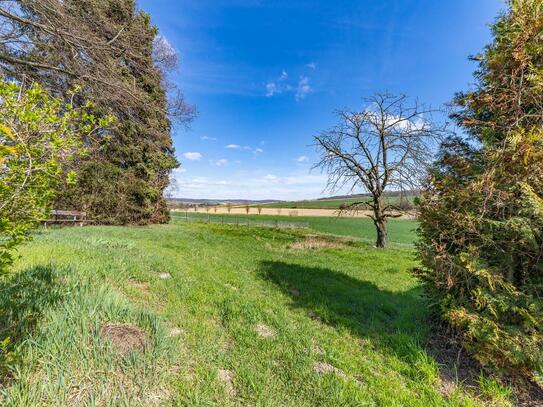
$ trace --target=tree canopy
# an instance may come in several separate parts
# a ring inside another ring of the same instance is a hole
[[[91,101],[97,118],[113,114],[117,118],[116,125],[107,134],[93,135],[83,141],[89,154],[71,164],[80,175],[75,185],[62,184],[56,205],[65,209],[81,209],[87,211],[96,221],[106,223],[136,223],[161,222],[169,219],[162,193],[168,184],[170,171],[179,165],[174,155],[171,136],[173,118],[183,123],[189,122],[195,111],[185,103],[182,94],[167,81],[167,73],[176,66],[177,58],[172,48],[152,24],[149,16],[138,10],[133,0],[21,0],[1,2],[0,9],[0,65],[5,77],[24,83],[36,82],[41,84],[52,93],[76,105]],[[82,89],[74,98],[68,93],[76,85]]]

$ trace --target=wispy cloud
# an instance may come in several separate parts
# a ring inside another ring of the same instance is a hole
[[[286,93],[294,93],[296,101],[299,101],[305,98],[312,90],[309,77],[305,75],[301,75],[297,83],[289,79],[289,75],[287,71],[283,70],[280,76],[273,80],[268,81],[265,86],[265,93],[266,97],[272,97],[275,95]],[[315,63],[311,63],[305,66],[311,69],[315,69],[316,67]]]
[[[215,141],[218,139],[214,137],[204,136],[203,136],[199,138],[202,140],[207,141]]]
[[[297,101],[299,101],[305,98],[307,94],[309,94],[312,90],[311,85],[310,87],[309,81],[310,81],[308,77],[302,75],[299,80],[297,89],[295,97]]]
[[[266,97],[270,97],[277,93],[280,93],[278,89],[277,84],[273,82],[268,82],[266,85]]]
[[[256,154],[259,154],[264,152],[265,151],[261,148],[255,148],[246,145],[244,146],[237,144],[229,144],[225,146],[225,148],[230,149],[236,150],[251,151]]]
[[[215,165],[221,167],[219,166],[224,166],[228,164],[228,160],[226,159],[220,159],[216,161],[215,160]]]
[[[193,161],[199,161],[203,156],[201,153],[197,152],[186,152],[182,155],[188,160]]]
[[[306,67],[310,69],[315,70],[317,66],[315,62],[311,62],[307,64],[306,63]]]
[[[302,155],[300,156],[295,160],[300,163],[308,162],[309,160],[309,159],[306,155]]]
[[[177,177],[172,189],[177,197],[196,198],[239,199],[302,199],[313,198],[322,196],[326,182],[326,176],[318,175],[290,174],[292,175],[282,176],[271,173],[258,177],[252,177],[248,172],[231,179],[226,179],[218,177]]]

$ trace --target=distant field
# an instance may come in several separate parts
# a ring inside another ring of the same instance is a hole
[[[263,204],[262,207],[295,209],[338,209],[343,205],[348,205],[357,202],[369,201],[369,198],[363,197],[358,198],[332,199],[312,200],[292,201]],[[396,203],[400,202],[400,197],[387,197],[386,200],[391,203]],[[413,203],[415,196],[410,196],[402,198],[402,199],[407,202]]]
[[[208,217],[212,223],[221,223],[222,220],[226,223],[247,223],[251,224],[260,223],[268,224],[272,227],[277,221],[277,225],[286,223],[303,227],[307,227],[316,231],[326,233],[357,238],[372,243],[375,239],[375,231],[373,223],[370,218],[350,218],[298,216],[294,217],[264,215],[219,215],[189,212],[172,212],[172,221],[177,222],[184,221],[186,215],[192,220],[198,220],[207,221]],[[417,222],[413,220],[403,219],[391,219],[389,222],[389,239],[391,243],[404,244],[413,244],[416,238],[415,230],[417,226]]]

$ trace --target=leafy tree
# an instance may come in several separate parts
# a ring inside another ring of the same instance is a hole
[[[13,251],[18,244],[29,237],[29,231],[46,217],[54,199],[56,186],[63,178],[68,182],[75,182],[75,173],[62,171],[62,164],[79,156],[83,137],[99,134],[102,128],[109,124],[109,118],[98,120],[83,111],[63,103],[60,99],[50,97],[42,87],[34,85],[25,90],[15,83],[0,81],[0,267],[0,274],[4,273],[13,259]]]
[[[483,365],[540,379],[543,370],[543,91],[543,0],[511,0],[508,9],[493,26],[494,41],[478,56],[479,66],[475,74],[477,85],[475,90],[458,94],[455,100],[457,109],[452,118],[469,133],[467,139],[456,138],[444,143],[440,158],[432,170],[420,209],[420,253],[423,266],[417,273],[426,283],[429,292],[444,319],[460,332],[464,344]]]
[[[137,9],[134,0],[21,0],[0,2],[0,65],[6,76],[22,81],[30,80],[40,83],[53,93],[79,106],[87,100],[93,102],[94,114],[100,118],[112,114],[117,117],[116,126],[107,136],[92,136],[85,139],[84,143],[89,153],[83,158],[71,163],[80,175],[76,184],[61,183],[56,206],[85,210],[97,221],[104,223],[142,223],[167,221],[168,215],[163,193],[168,184],[170,171],[177,166],[171,139],[172,117],[185,124],[193,117],[193,109],[185,103],[183,95],[167,81],[167,73],[175,68],[177,60],[175,52],[152,24],[150,17]],[[72,98],[68,91],[75,85],[82,87],[80,94]]]

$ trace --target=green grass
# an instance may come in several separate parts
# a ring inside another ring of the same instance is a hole
[[[367,217],[325,217],[295,216],[291,217],[270,215],[216,215],[211,212],[209,214],[190,212],[172,212],[172,220],[177,223],[184,222],[186,214],[192,220],[200,220],[206,222],[209,217],[212,222],[220,223],[221,221],[233,223],[238,222],[242,224],[247,221],[256,223],[261,222],[273,225],[274,222],[287,223],[295,225],[306,226],[313,230],[318,232],[353,237],[371,243],[375,242],[375,228],[371,219]],[[416,239],[416,232],[417,222],[413,220],[403,219],[390,219],[388,223],[389,231],[389,239],[391,243],[405,245],[412,245]]]
[[[412,249],[400,246],[380,251],[365,243],[330,240],[331,247],[307,250],[290,247],[304,238],[304,231],[178,222],[170,225],[146,227],[84,227],[44,231],[21,249],[22,258],[15,265],[16,274],[0,286],[2,334],[12,333],[17,356],[11,379],[4,385],[2,405],[13,406],[113,405],[246,406],[468,406],[480,404],[459,386],[447,399],[440,394],[439,367],[422,345],[429,333],[427,312],[418,283],[407,271],[415,265]],[[100,336],[100,326],[107,321],[133,324],[147,331],[149,339],[145,350],[121,355]],[[171,328],[182,328],[181,336],[169,337]],[[160,279],[160,273],[170,273],[171,279]]]
[[[342,206],[360,202],[365,202],[369,200],[369,197],[359,197],[357,198],[327,199],[313,200],[291,201],[264,204],[260,205],[264,207],[275,208],[298,209],[338,209]],[[400,202],[400,197],[393,196],[385,198],[388,203],[396,203]],[[413,196],[405,196],[403,199],[412,203],[415,197]]]

